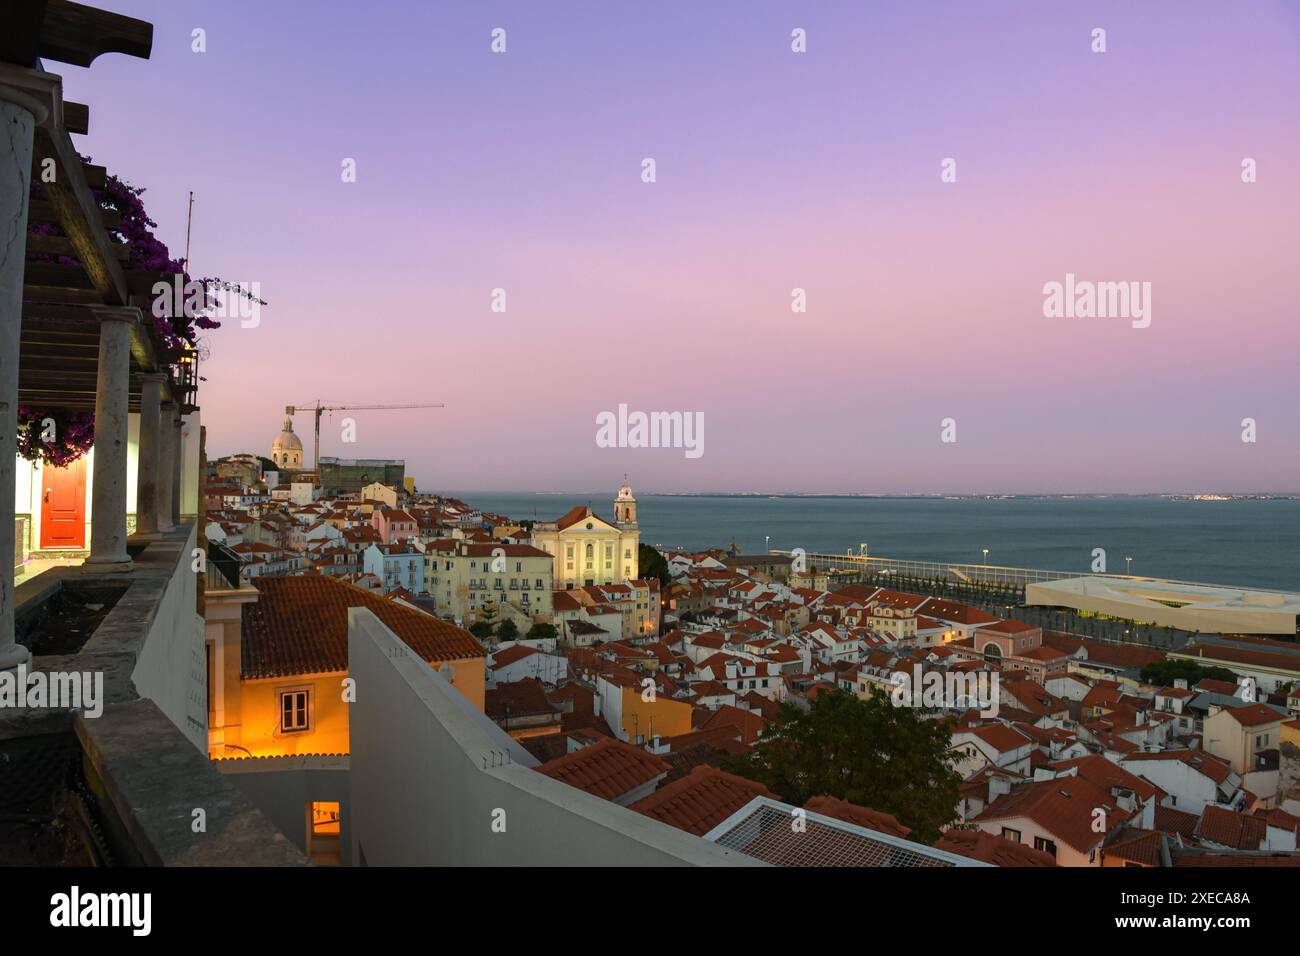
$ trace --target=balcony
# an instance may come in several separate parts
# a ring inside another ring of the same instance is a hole
[[[158,539],[133,547],[133,568],[119,575],[88,574],[78,566],[53,569],[17,587],[18,636],[32,645],[25,675],[40,674],[49,688],[81,677],[79,706],[48,700],[0,710],[0,861],[10,865],[304,865],[307,858],[207,758],[206,682],[203,620],[197,612],[201,576],[190,568],[198,528],[189,521]]]
[[[196,572],[198,491],[203,437],[198,417],[196,332],[179,314],[166,326],[153,321],[153,284],[179,269],[171,260],[161,270],[131,242],[142,240],[127,211],[113,205],[108,170],[84,161],[70,134],[87,134],[90,109],[63,99],[63,80],[46,67],[58,61],[88,68],[104,52],[149,58],[153,27],[145,22],[72,2],[20,2],[4,12],[4,43],[0,45],[0,183],[0,217],[9,227],[0,277],[0,500],[16,520],[0,514],[0,550],[20,558],[27,538],[48,557],[0,577],[0,855],[5,863],[49,865],[302,865],[307,860],[206,758],[207,706],[202,574]]]

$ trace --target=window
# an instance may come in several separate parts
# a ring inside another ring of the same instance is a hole
[[[1042,837],[1036,837],[1034,840],[1034,848],[1047,853],[1054,857],[1056,856],[1056,845],[1054,841],[1046,839]]]
[[[1020,831],[1009,828],[1003,827],[1001,833],[1002,837],[1016,843],[1020,843],[1021,837]]]
[[[282,733],[301,732],[310,730],[310,713],[309,708],[310,692],[308,688],[280,692],[280,729]]]

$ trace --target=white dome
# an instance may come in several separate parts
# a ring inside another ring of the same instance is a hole
[[[272,452],[285,451],[303,451],[303,443],[293,431],[291,419],[285,418],[283,429],[274,440],[272,446]]]
[[[282,430],[272,443],[271,458],[274,464],[280,469],[297,470],[301,469],[303,456],[303,443],[293,431],[291,419],[286,418]]]

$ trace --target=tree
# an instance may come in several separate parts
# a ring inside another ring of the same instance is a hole
[[[514,621],[510,619],[506,619],[500,625],[497,630],[497,636],[500,641],[515,641],[519,636],[519,630]]]
[[[1192,687],[1204,679],[1221,680],[1237,684],[1237,675],[1229,669],[1219,666],[1208,667],[1191,660],[1173,658],[1167,659],[1142,666],[1141,679],[1143,683],[1159,685],[1163,687],[1169,687],[1174,685],[1175,680],[1182,679],[1187,681],[1188,687]]]
[[[643,543],[638,546],[638,560],[639,572],[642,579],[653,577],[658,578],[663,588],[667,588],[671,583],[671,576],[666,559],[657,549]]]
[[[485,603],[476,613],[476,619],[468,629],[473,635],[481,640],[491,637],[494,633],[498,622],[497,617],[497,609],[494,603]]]
[[[525,636],[525,640],[554,640],[558,639],[558,632],[553,624],[542,622],[536,622],[530,628]]]
[[[894,815],[913,831],[911,837],[926,844],[934,842],[943,827],[955,821],[961,778],[951,767],[951,735],[946,726],[913,708],[896,706],[881,692],[864,701],[841,690],[820,694],[805,712],[787,703],[746,756],[727,761],[727,770],[762,783],[789,803],[802,806],[812,796],[829,795]]]

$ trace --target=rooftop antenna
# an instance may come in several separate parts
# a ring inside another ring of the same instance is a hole
[[[187,226],[184,267],[187,274],[190,270],[190,246],[192,222],[192,212],[194,203],[193,196],[193,191],[189,191],[188,207],[187,214]]]

